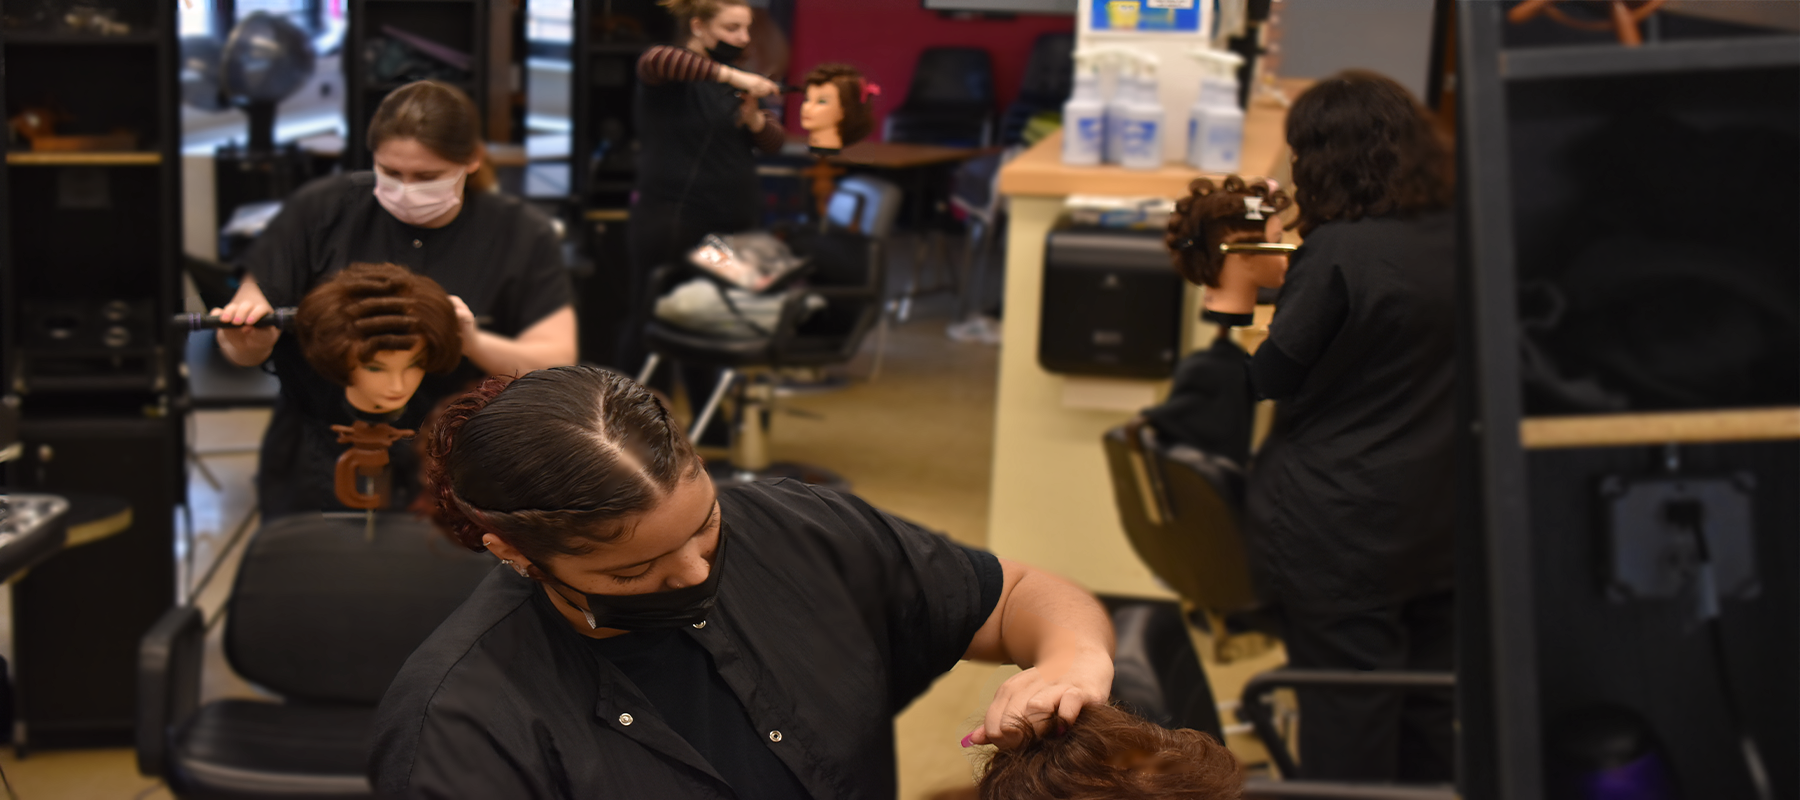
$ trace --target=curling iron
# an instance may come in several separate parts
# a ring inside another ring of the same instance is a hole
[[[1265,254],[1288,255],[1296,251],[1299,245],[1282,243],[1221,243],[1219,247],[1222,253],[1233,254]]]
[[[191,313],[174,314],[170,323],[176,330],[193,331],[246,327],[223,322],[219,316],[209,314]],[[291,330],[297,314],[297,307],[283,307],[274,309],[257,320],[251,327],[275,327],[284,331]],[[493,317],[486,315],[475,317],[476,325],[484,328],[492,325]]]

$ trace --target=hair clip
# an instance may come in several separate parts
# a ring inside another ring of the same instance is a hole
[[[862,78],[861,83],[861,99],[864,104],[868,103],[871,96],[881,96],[881,86]]]
[[[1245,218],[1252,220],[1260,220],[1265,219],[1263,212],[1263,198],[1256,196],[1247,196],[1243,198],[1246,211]]]

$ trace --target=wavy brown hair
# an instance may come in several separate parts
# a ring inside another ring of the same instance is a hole
[[[421,438],[426,482],[427,514],[457,542],[474,551],[486,550],[481,537],[491,532],[519,551],[535,565],[552,555],[580,555],[622,536],[630,521],[655,506],[683,480],[700,474],[702,463],[663,403],[652,392],[629,378],[598,367],[568,366],[534,371],[516,379],[495,377],[450,402],[429,422]],[[533,566],[532,578],[545,579]]]
[[[1205,178],[1194,180],[1189,187],[1189,195],[1179,200],[1167,224],[1165,239],[1175,269],[1191,283],[1217,288],[1225,257],[1218,247],[1221,243],[1261,242],[1266,239],[1266,219],[1252,219],[1247,216],[1245,198],[1257,198],[1280,214],[1294,204],[1285,191],[1271,189],[1265,181],[1256,178],[1249,182],[1236,175],[1230,175],[1220,186]]]
[[[1209,735],[1188,729],[1169,730],[1107,704],[1086,706],[1073,725],[1036,734],[1027,726],[1025,739],[1018,746],[993,751],[974,790],[952,790],[938,794],[933,800],[1237,800],[1242,797],[1243,771],[1234,754]]]
[[[867,137],[874,130],[874,119],[870,103],[864,93],[867,82],[862,72],[851,65],[840,63],[826,63],[818,66],[808,73],[803,86],[808,87],[830,83],[836,87],[843,112],[843,117],[838,126],[838,131],[845,148]]]
[[[462,341],[454,307],[442,287],[433,280],[393,264],[354,263],[310,291],[296,310],[296,334],[305,359],[320,375],[341,386],[348,386],[354,366],[370,362],[381,351],[407,351],[423,342],[423,365],[427,372],[448,373],[458,366],[462,357]]]
[[[366,142],[371,153],[388,140],[412,138],[437,156],[452,163],[465,165],[481,160],[481,168],[469,176],[466,187],[485,192],[497,185],[497,178],[485,152],[480,112],[471,99],[457,87],[439,81],[421,80],[399,87],[386,96],[370,119]]]
[[[1295,157],[1293,168],[1294,198],[1300,208],[1299,232],[1304,236],[1326,222],[1410,214],[1449,207],[1454,192],[1454,170],[1449,144],[1436,130],[1427,111],[1399,83],[1377,73],[1351,69],[1318,82],[1295,100],[1286,118],[1286,140]]]

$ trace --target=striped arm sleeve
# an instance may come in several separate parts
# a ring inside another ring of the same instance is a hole
[[[686,49],[664,45],[651,48],[638,61],[637,68],[639,79],[647,85],[656,86],[672,82],[717,81],[720,66],[717,62]]]

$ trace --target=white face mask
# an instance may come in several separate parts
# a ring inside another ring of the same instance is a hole
[[[422,225],[444,215],[462,202],[461,196],[467,173],[459,170],[454,176],[427,182],[405,183],[398,179],[377,171],[374,194],[380,205],[402,222],[412,225]]]

